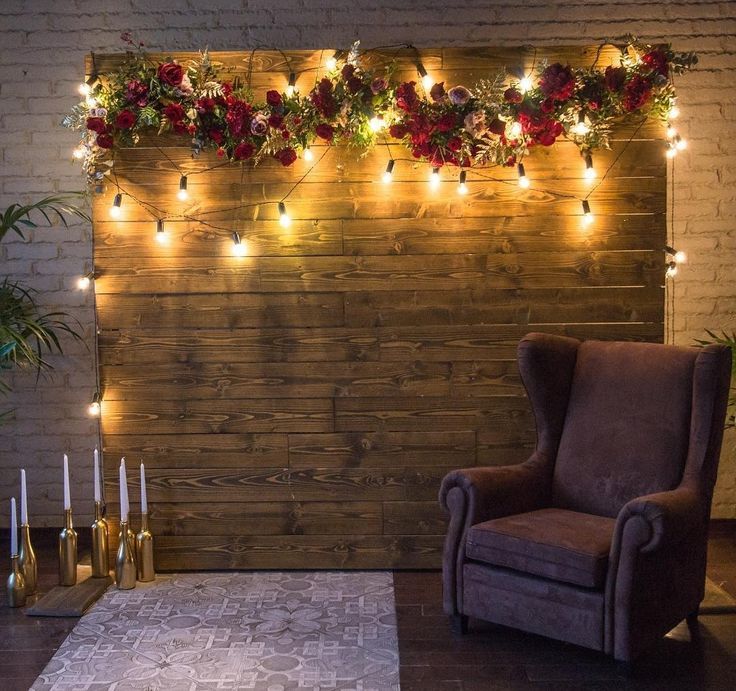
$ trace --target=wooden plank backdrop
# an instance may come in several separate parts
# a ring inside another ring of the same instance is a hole
[[[122,188],[167,216],[168,245],[155,242],[155,212],[125,199],[119,222],[107,214],[116,187],[109,183],[93,202],[106,490],[114,519],[118,495],[116,467],[124,454],[132,466],[145,459],[158,569],[253,568],[437,568],[446,523],[435,498],[443,474],[456,467],[519,462],[534,445],[534,425],[515,364],[515,344],[527,331],[541,331],[587,338],[663,340],[663,247],[665,240],[666,170],[660,123],[617,129],[611,149],[593,157],[599,174],[613,166],[590,200],[597,220],[588,231],[580,227],[581,202],[562,195],[585,195],[581,156],[571,141],[533,150],[525,164],[532,188],[518,189],[515,168],[486,171],[501,182],[469,173],[469,195],[456,195],[457,168],[443,169],[440,190],[429,190],[427,166],[414,163],[397,143],[389,151],[398,160],[390,187],[379,181],[390,153],[380,145],[363,157],[344,147],[314,147],[317,164],[287,200],[293,226],[280,228],[275,204],[312,165],[299,159],[290,169],[268,160],[258,167],[233,165],[194,175],[218,161],[212,152],[192,160],[186,139],[151,136],[137,148],[120,151],[114,168]],[[531,68],[534,53],[528,49],[422,50],[422,60],[437,81],[468,85],[501,69]],[[280,52],[214,53],[229,74],[246,80],[250,61],[255,93],[285,86],[289,70]],[[328,51],[289,51],[287,55],[304,93],[310,88]],[[591,65],[597,47],[539,49],[535,59]],[[399,76],[416,79],[413,52],[398,51]],[[247,244],[248,256],[233,257],[229,233],[235,229]],[[189,202],[176,200],[180,170],[189,173]],[[121,55],[94,56],[101,72],[117,68]],[[598,55],[599,66],[615,60],[619,52],[611,46]],[[203,214],[218,230],[181,217]],[[131,499],[138,498],[138,474],[130,473]],[[374,64],[395,57],[377,52],[365,57]]]

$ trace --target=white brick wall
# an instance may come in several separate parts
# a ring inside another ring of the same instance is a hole
[[[683,116],[680,123],[692,146],[677,159],[675,192],[677,244],[688,250],[691,260],[676,282],[676,342],[688,344],[706,328],[735,328],[736,196],[736,3],[690,0],[612,2],[604,0],[432,0],[422,3],[394,0],[114,0],[4,0],[0,5],[0,206],[57,191],[82,189],[82,179],[70,155],[76,136],[58,126],[62,116],[74,102],[86,52],[121,51],[120,32],[128,30],[150,50],[249,49],[257,45],[286,48],[343,47],[360,37],[364,47],[410,41],[418,46],[589,44],[633,34],[650,41],[671,41],[678,50],[694,50],[701,56],[698,70],[677,80]],[[83,412],[94,388],[93,358],[84,345],[67,341],[65,358],[53,357],[55,377],[35,388],[33,375],[14,375],[16,392],[9,403],[16,408],[18,421],[0,432],[0,499],[14,492],[16,468],[23,464],[28,469],[33,516],[36,526],[60,524],[60,452],[70,453],[75,498],[90,497],[91,453],[98,430]],[[92,347],[91,297],[74,291],[74,278],[91,267],[90,228],[77,227],[33,232],[27,244],[8,238],[0,246],[1,272],[24,278],[38,290],[42,305],[68,311],[83,324],[86,342]],[[730,434],[726,441],[713,515],[736,518],[736,435]],[[0,525],[8,525],[3,510]]]

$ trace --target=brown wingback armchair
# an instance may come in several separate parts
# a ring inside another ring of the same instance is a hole
[[[529,334],[518,345],[519,368],[536,418],[537,444],[532,456],[520,465],[471,468],[452,472],[443,479],[439,500],[450,516],[443,561],[444,609],[463,632],[470,616],[596,649],[629,663],[648,645],[686,618],[693,624],[704,592],[708,523],[728,397],[731,352],[721,345],[700,349],[640,343],[584,341],[542,334]]]

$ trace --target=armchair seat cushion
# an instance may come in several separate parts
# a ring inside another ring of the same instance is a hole
[[[616,519],[561,509],[548,508],[486,521],[472,526],[468,533],[466,552],[468,558],[477,561],[555,580],[591,588],[602,588],[605,582],[609,553]]]

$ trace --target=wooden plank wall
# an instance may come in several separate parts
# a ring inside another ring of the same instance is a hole
[[[116,188],[110,183],[93,202],[106,487],[113,517],[117,509],[116,469],[121,456],[146,462],[159,569],[248,568],[411,568],[439,566],[445,522],[435,499],[442,476],[453,467],[520,462],[534,444],[533,423],[517,372],[514,345],[529,330],[608,339],[662,340],[666,177],[661,124],[617,130],[612,150],[594,156],[598,171],[614,166],[590,200],[597,220],[589,231],[581,229],[580,202],[560,195],[585,194],[581,158],[572,142],[538,149],[524,162],[533,187],[519,190],[514,168],[484,172],[505,182],[488,181],[471,172],[468,196],[455,194],[457,169],[445,169],[439,192],[428,189],[428,167],[412,163],[398,144],[390,152],[398,161],[392,186],[379,181],[390,153],[382,145],[358,161],[355,152],[334,146],[287,200],[294,225],[287,231],[279,226],[275,204],[310,165],[301,160],[288,170],[269,160],[259,167],[230,165],[199,175],[192,174],[218,161],[212,153],[192,161],[185,140],[150,137],[140,147],[120,152],[115,168],[121,187],[166,213],[169,245],[158,245],[152,213],[125,198],[121,221],[111,221],[107,211]],[[451,50],[424,51],[423,62],[438,80],[469,85],[501,68],[532,65],[530,50]],[[287,70],[279,53],[256,52],[252,83],[257,93],[285,86]],[[305,93],[319,72],[320,51],[288,53]],[[590,65],[597,49],[557,48],[539,51],[536,58]],[[248,52],[214,55],[245,79]],[[174,165],[189,173],[189,202],[177,201],[178,176]],[[247,243],[248,257],[233,257],[229,232],[236,229]],[[401,76],[415,78],[411,54],[400,53]],[[95,56],[102,71],[119,64],[120,56]],[[180,217],[205,213],[217,230]],[[613,48],[600,55],[603,66],[617,55]],[[131,497],[138,499],[137,477],[131,473]]]

